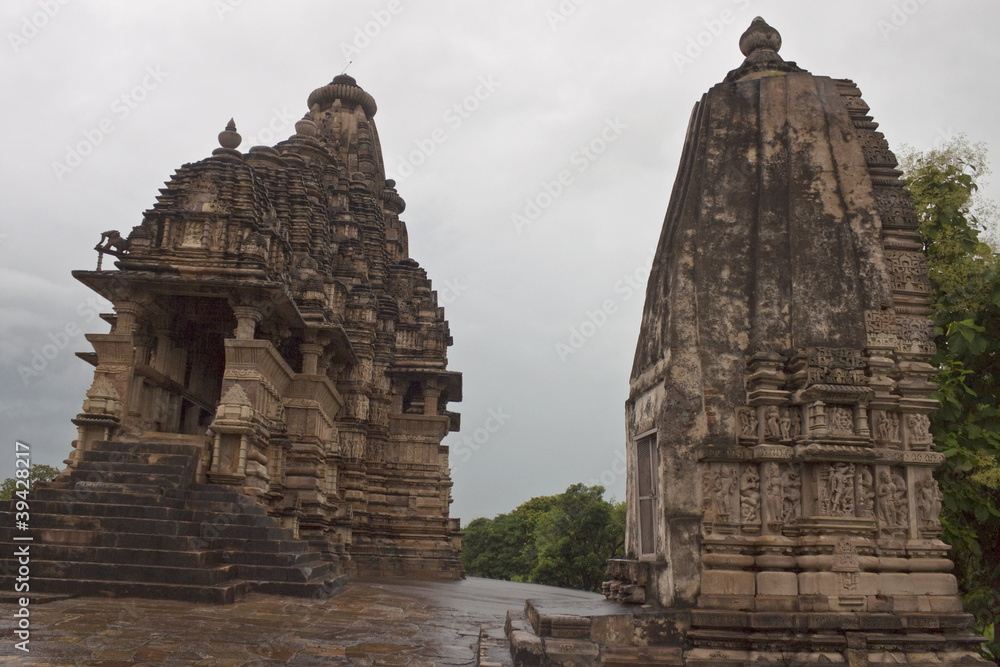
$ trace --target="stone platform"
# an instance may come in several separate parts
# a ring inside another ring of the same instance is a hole
[[[682,664],[684,634],[690,626],[690,610],[660,610],[604,600],[595,600],[585,603],[545,599],[528,599],[523,612],[512,610],[508,612],[505,629],[514,663],[520,667],[544,667],[548,665],[569,665],[580,667],[585,665],[663,667]]]
[[[0,623],[5,641],[0,644],[0,662],[5,664],[58,666],[207,665],[218,667],[242,667],[270,665],[405,665],[413,667],[436,667],[450,665],[510,665],[510,655],[503,644],[503,625],[508,609],[520,609],[529,598],[547,609],[586,608],[602,600],[595,594],[543,586],[472,578],[460,581],[351,580],[338,596],[317,600],[252,593],[234,604],[223,606],[188,602],[136,599],[73,598],[31,606],[30,654],[16,651],[11,640],[14,607],[0,605]]]

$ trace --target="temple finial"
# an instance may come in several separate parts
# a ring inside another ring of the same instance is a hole
[[[218,135],[218,141],[223,148],[230,149],[236,149],[242,141],[242,137],[236,130],[235,120],[231,118],[226,126],[225,130]]]
[[[749,57],[757,51],[766,50],[776,53],[781,49],[781,37],[777,30],[770,26],[761,16],[754,18],[750,26],[740,37],[739,46],[743,55]]]

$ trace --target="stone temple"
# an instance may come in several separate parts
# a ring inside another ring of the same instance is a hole
[[[97,249],[102,260],[113,255],[115,268],[73,272],[76,278],[112,302],[111,333],[87,335],[95,351],[78,355],[95,366],[93,383],[74,422],[79,432],[65,472],[35,497],[32,591],[231,601],[247,590],[305,594],[328,592],[340,574],[460,578],[458,519],[448,518],[452,484],[444,435],[459,428],[459,418],[447,405],[462,398],[461,375],[446,368],[450,331],[426,273],[409,255],[403,200],[385,174],[372,97],[344,74],[309,94],[308,111],[285,142],[238,151],[241,138],[231,120],[211,157],[178,168],[128,237],[106,231]]]
[[[941,664],[978,661],[945,544],[939,539],[941,495],[933,475],[944,456],[934,451],[928,416],[937,408],[928,360],[935,351],[927,276],[915,211],[892,153],[854,82],[813,75],[778,55],[782,39],[759,17],[739,39],[745,61],[695,104],[650,276],[626,409],[628,465],[626,559],[610,562],[605,595],[621,603],[588,609],[551,608],[528,601],[525,616],[510,615],[507,629],[517,663],[582,665]]]

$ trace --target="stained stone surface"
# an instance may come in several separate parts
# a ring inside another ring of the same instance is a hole
[[[915,211],[892,152],[854,81],[811,74],[778,54],[782,40],[775,29],[757,17],[738,42],[745,59],[695,105],[650,275],[626,408],[628,466],[626,555],[610,563],[604,591],[609,599],[634,605],[631,621],[612,634],[598,628],[602,616],[582,610],[574,618],[529,605],[526,618],[550,661],[576,659],[575,664],[707,665],[868,663],[949,664],[977,661],[970,614],[964,614],[946,544],[939,539],[941,494],[933,474],[945,457],[933,449],[929,416],[935,410],[930,288]],[[512,635],[520,665],[536,664],[531,632]],[[552,647],[559,636],[572,636],[578,644]],[[662,617],[660,628],[649,623],[650,609]],[[636,649],[663,651],[639,657]]]
[[[315,600],[253,594],[227,607],[158,600],[79,598],[32,606],[30,655],[15,650],[11,641],[0,643],[0,655],[6,665],[200,665],[218,667],[248,667],[252,665],[405,665],[416,667],[476,664],[480,627],[501,628],[508,608],[522,606],[524,598],[536,598],[554,605],[589,604],[602,598],[593,594],[541,586],[472,578],[453,582],[419,582],[396,580],[354,580],[337,597]],[[11,614],[4,613],[0,621],[5,637],[11,636]]]

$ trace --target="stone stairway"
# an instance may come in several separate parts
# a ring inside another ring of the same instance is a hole
[[[487,625],[481,625],[479,635],[477,649],[477,658],[476,667],[513,667],[514,664],[508,642],[503,627],[494,627]]]
[[[0,504],[0,536],[7,544],[30,545],[30,593],[170,599],[227,604],[239,599],[249,591],[321,598],[335,594],[344,582],[308,543],[294,539],[292,528],[284,528],[259,505],[234,487],[194,483],[201,449],[185,444],[97,442],[71,473],[33,490],[29,497],[29,531],[16,530],[11,503]],[[9,548],[0,560],[0,590],[14,591],[18,564]],[[13,536],[33,536],[32,542],[13,542]]]

